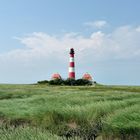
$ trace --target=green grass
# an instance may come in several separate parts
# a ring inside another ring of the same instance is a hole
[[[12,128],[13,127],[6,129],[0,129],[0,139],[3,140],[58,140],[61,138],[55,135],[53,135],[45,131],[38,129],[27,127],[23,128],[24,127]]]
[[[61,139],[66,138],[69,136],[72,140],[75,136],[79,139],[97,138],[97,140],[104,139],[104,140],[119,139],[127,140],[131,139],[138,140],[140,136],[140,86],[133,87],[125,86],[105,86],[99,85],[94,87],[90,86],[91,87],[73,86],[75,87],[67,86],[57,86],[35,85],[0,85],[0,136],[1,134],[0,140],[14,140],[19,139],[30,140],[34,139],[38,140],[53,139]]]

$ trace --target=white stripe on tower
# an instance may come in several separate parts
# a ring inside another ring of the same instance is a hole
[[[74,62],[74,57],[69,56],[71,57],[70,58],[69,62]]]
[[[75,72],[75,71],[74,67],[69,67],[69,72]]]
[[[70,50],[70,54],[69,67],[69,78],[71,79],[75,79],[75,69],[74,56],[74,49],[72,47]]]

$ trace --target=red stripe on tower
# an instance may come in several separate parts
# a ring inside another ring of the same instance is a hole
[[[69,67],[74,67],[74,62],[70,62]]]
[[[69,78],[71,79],[75,79],[75,69],[74,56],[74,49],[72,47],[70,50],[70,54],[69,67]]]

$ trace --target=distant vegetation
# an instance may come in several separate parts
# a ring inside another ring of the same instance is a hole
[[[69,86],[67,85],[73,86],[77,86],[92,85],[93,83],[93,82],[89,80],[83,79],[76,79],[78,80],[72,79],[65,79],[67,80],[59,79],[55,79],[53,80],[49,80],[51,81],[46,80],[42,81],[38,81],[38,84],[42,84],[57,85],[65,85]]]
[[[95,140],[139,140],[140,136],[140,87],[116,86],[104,86],[96,85],[95,87],[91,86],[49,86],[45,84],[37,84],[35,85],[0,85],[0,140],[69,140]]]

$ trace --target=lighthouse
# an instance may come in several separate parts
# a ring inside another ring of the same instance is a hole
[[[75,79],[75,68],[74,55],[74,49],[72,48],[71,47],[70,52],[69,65],[69,78],[71,79]]]

